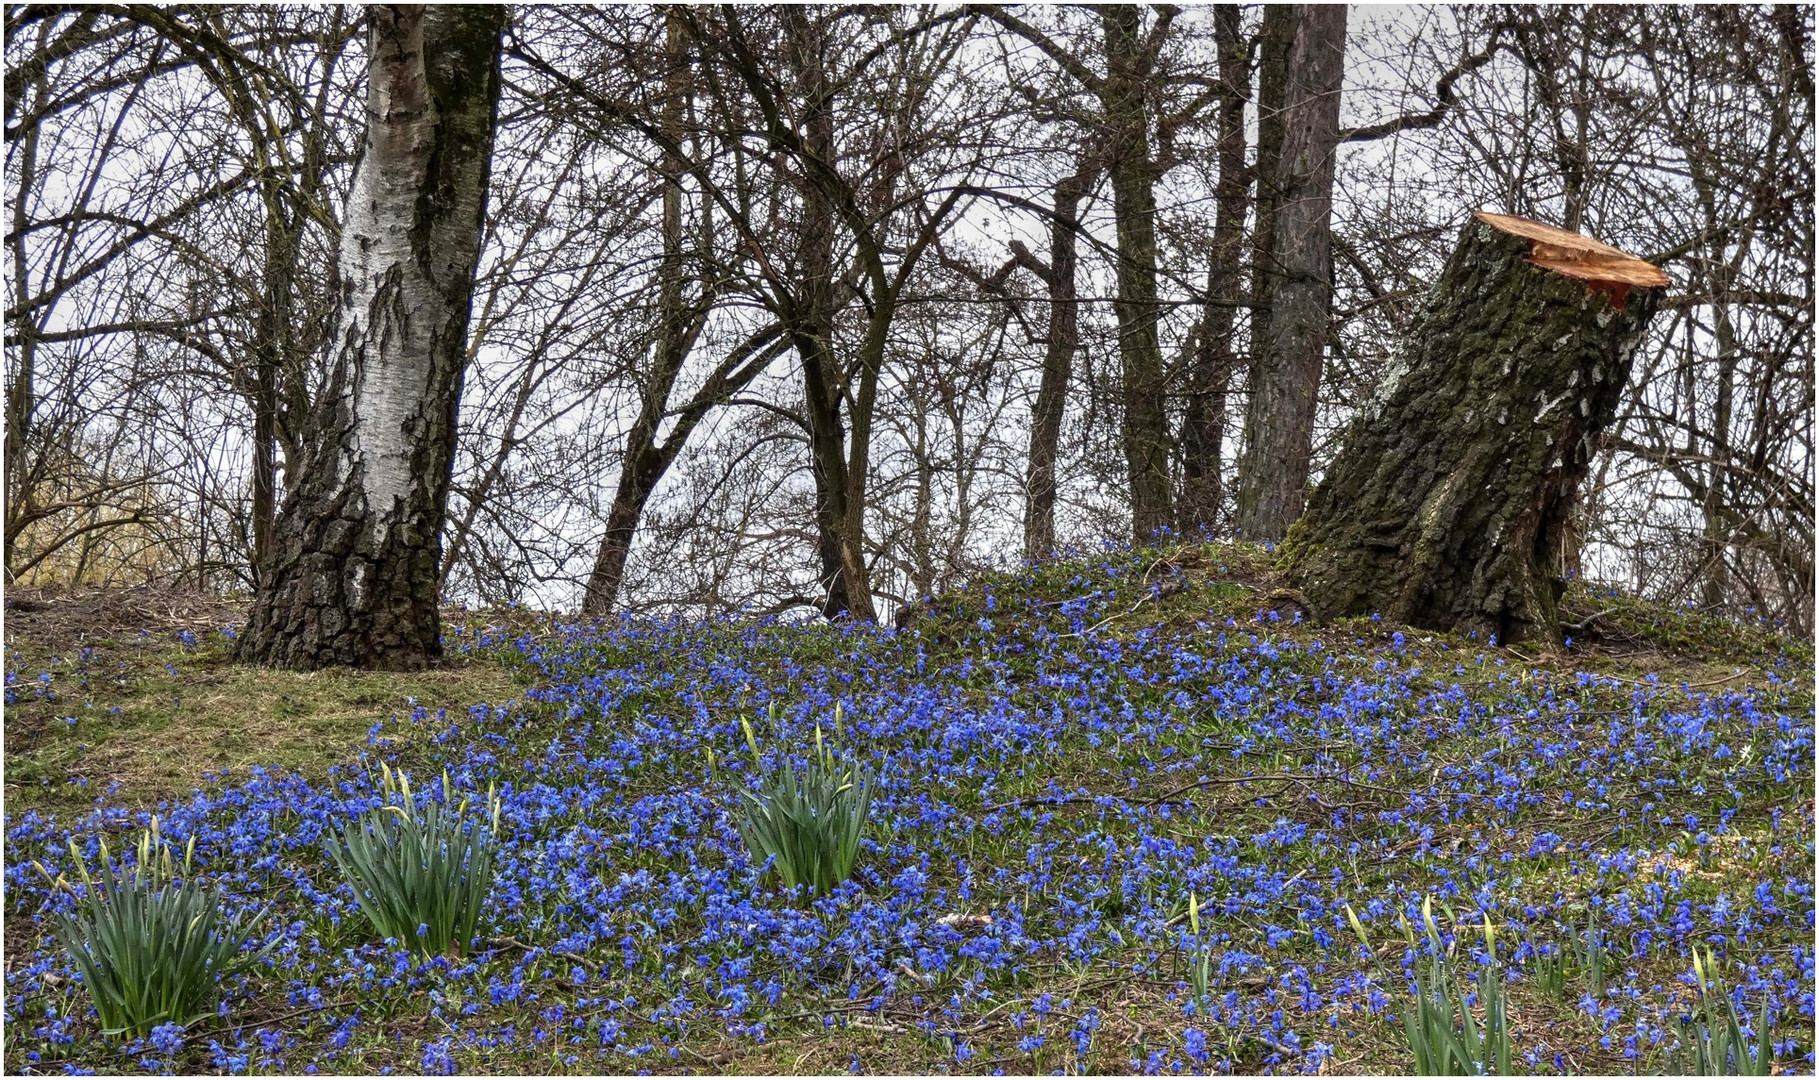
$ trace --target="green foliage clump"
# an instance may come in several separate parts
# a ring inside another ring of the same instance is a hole
[[[98,875],[91,875],[73,838],[69,846],[86,889],[80,894],[61,876],[54,882],[79,898],[74,912],[54,915],[54,933],[81,974],[106,1035],[144,1036],[160,1024],[188,1025],[213,1014],[220,979],[244,971],[263,957],[270,947],[249,952],[243,948],[266,913],[264,908],[247,919],[223,917],[218,896],[200,886],[193,876],[194,837],[185,848],[180,884],[169,844],[161,838],[156,817],[139,842],[137,862],[130,873],[116,870],[103,841]]]
[[[1529,945],[1531,953],[1530,972],[1538,988],[1550,999],[1558,1003],[1565,1000],[1568,981],[1576,975],[1583,975],[1593,999],[1601,1000],[1605,997],[1606,977],[1613,964],[1609,935],[1599,927],[1595,910],[1590,913],[1585,928],[1557,923],[1558,941],[1546,940],[1544,935],[1531,935]]]
[[[1201,926],[1196,893],[1190,893],[1188,912],[1190,931],[1194,944],[1194,953],[1189,969],[1189,973],[1194,995],[1193,1000],[1197,1009],[1204,1012],[1210,1001],[1211,954],[1209,945],[1201,937]]]
[[[851,876],[869,815],[873,779],[858,762],[841,763],[826,745],[817,723],[814,753],[808,765],[799,771],[787,760],[767,776],[749,720],[741,723],[760,777],[756,790],[742,791],[736,823],[754,861],[772,860],[772,868],[786,889],[793,892],[805,888],[815,896],[825,896]]]
[[[1430,949],[1427,972],[1416,971],[1416,1003],[1404,1014],[1405,1030],[1414,1057],[1416,1075],[1511,1075],[1511,1041],[1506,997],[1496,965],[1495,934],[1487,915],[1483,926],[1489,958],[1477,981],[1477,997],[1485,1018],[1480,1023],[1467,1003],[1467,987],[1454,971],[1431,913],[1431,900],[1424,901],[1422,913]],[[1416,938],[1405,922],[1404,928],[1412,949]]]
[[[444,773],[442,800],[417,803],[411,794],[408,777],[382,765],[382,802],[326,840],[326,849],[353,891],[361,910],[378,934],[398,941],[424,957],[460,952],[472,942],[482,907],[493,879],[500,800],[489,787],[485,820],[468,820],[469,799],[451,806],[449,780]]]
[[[1713,1076],[1767,1076],[1772,1074],[1773,1048],[1768,1002],[1764,1001],[1755,1027],[1756,1042],[1753,1047],[1743,1032],[1737,1007],[1718,975],[1715,959],[1709,948],[1702,953],[1695,947],[1693,954],[1695,975],[1698,983],[1699,1003],[1693,1015],[1681,1023],[1680,1043],[1670,1058],[1670,1073],[1680,1075]],[[1722,1013],[1716,1006],[1717,1001],[1723,1003]]]
[[[1530,971],[1537,987],[1550,1000],[1558,1004],[1564,1002],[1571,965],[1568,960],[1568,950],[1559,944],[1534,943],[1530,965]]]

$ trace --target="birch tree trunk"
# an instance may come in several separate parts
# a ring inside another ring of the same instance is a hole
[[[1267,324],[1253,355],[1235,524],[1250,540],[1278,540],[1301,512],[1305,496],[1317,395],[1323,366],[1332,295],[1330,217],[1344,56],[1346,9],[1343,5],[1307,5],[1300,15],[1288,61],[1287,92],[1281,161],[1276,178],[1280,199],[1274,218]]]
[[[243,659],[302,671],[340,664],[389,669],[419,669],[440,658],[440,537],[448,496],[475,267],[478,260],[499,88],[499,58],[506,8],[456,5],[372,5],[368,10],[368,128],[348,205],[339,255],[341,290],[327,384],[308,424],[295,484],[288,490],[239,650]]]
[[[1458,247],[1410,326],[1373,403],[1354,421],[1343,450],[1285,542],[1284,568],[1323,618],[1379,613],[1391,620],[1427,628],[1473,632],[1506,644],[1529,639],[1558,643],[1559,551],[1569,540],[1568,516],[1600,435],[1614,416],[1638,345],[1668,280],[1656,267],[1585,237],[1518,218],[1480,213],[1465,228]]]

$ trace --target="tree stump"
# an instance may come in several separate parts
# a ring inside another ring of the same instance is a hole
[[[1324,618],[1380,612],[1387,619],[1425,628],[1473,632],[1505,644],[1523,640],[1559,643],[1560,554],[1572,544],[1566,521],[1601,432],[1611,420],[1628,379],[1632,358],[1668,281],[1657,267],[1586,237],[1516,217],[1477,212],[1463,230],[1457,249],[1412,322],[1373,399],[1354,420],[1343,449],[1284,543],[1284,568]]]

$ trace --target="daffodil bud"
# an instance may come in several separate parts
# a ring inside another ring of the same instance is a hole
[[[762,769],[762,758],[757,746],[754,733],[748,718],[742,717],[741,724],[744,735],[753,757],[754,763]]]
[[[1348,922],[1368,952],[1374,956],[1374,951],[1364,930],[1351,904],[1345,903],[1344,908]]]

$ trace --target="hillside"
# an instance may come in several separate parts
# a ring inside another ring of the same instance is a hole
[[[1518,1072],[1661,1073],[1693,999],[1691,947],[1711,945],[1748,1025],[1767,1005],[1782,1071],[1811,1072],[1814,1059],[1813,648],[1769,632],[1580,588],[1566,602],[1578,632],[1560,656],[1361,620],[1311,626],[1254,546],[1210,545],[1110,552],[982,578],[921,608],[901,631],[724,620],[575,622],[526,612],[451,613],[448,665],[424,675],[266,673],[227,660],[233,609],[32,597],[6,613],[6,1071],[919,1072],[1411,1072],[1402,1023],[1416,961],[1404,935],[1427,899],[1462,972],[1484,962],[1487,919],[1509,999]],[[194,836],[200,873],[239,906],[271,905],[276,946],[262,967],[231,986],[223,1012],[162,1046],[107,1041],[47,930],[46,911],[69,904],[32,865],[72,874],[69,844],[122,851],[153,814],[177,845]],[[408,770],[422,789],[502,793],[500,861],[478,952],[421,964],[371,935],[321,845],[332,824],[368,804],[380,763]],[[820,735],[877,774],[871,829],[852,882],[812,904],[788,897],[750,861],[731,812],[753,771],[742,718],[768,762],[809,753]],[[1586,957],[1552,978],[1535,956],[1577,949]]]

